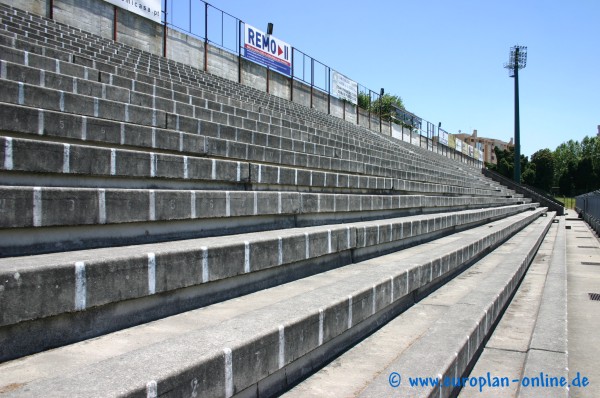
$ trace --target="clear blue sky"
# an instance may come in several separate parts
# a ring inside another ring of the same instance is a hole
[[[522,153],[529,156],[536,151],[547,147],[553,150],[561,143],[570,139],[580,140],[587,135],[595,135],[600,121],[600,0],[559,1],[555,0],[514,0],[492,1],[483,0],[353,1],[211,0],[209,3],[264,31],[268,22],[274,22],[274,35],[374,91],[384,86],[386,93],[401,95],[408,110],[433,123],[442,122],[442,127],[452,133],[478,131],[479,135],[508,141],[514,133],[513,96],[514,82],[503,67],[508,58],[510,47],[516,44],[528,46],[527,67],[519,74]]]

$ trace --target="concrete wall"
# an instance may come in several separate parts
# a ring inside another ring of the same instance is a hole
[[[202,68],[204,64],[204,42],[201,40],[172,29],[168,29],[167,56],[169,58],[182,63],[195,66],[199,68]]]
[[[94,0],[54,0],[53,19],[57,21],[86,31],[90,31],[95,34],[104,38],[112,39],[113,35],[114,15],[114,8],[111,4]]]
[[[29,12],[44,16],[49,18],[49,4],[47,0],[2,0],[2,2]]]
[[[118,9],[118,25],[117,41],[147,51],[156,55],[163,55],[163,33],[164,27],[146,18],[141,17],[135,14],[122,9]],[[84,0],[91,1],[97,2],[97,0]],[[74,1],[79,2],[79,0]]]

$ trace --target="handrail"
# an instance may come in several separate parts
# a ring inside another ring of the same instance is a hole
[[[488,169],[482,169],[482,173],[486,176],[516,192],[530,198],[535,201],[546,207],[551,211],[555,211],[558,216],[564,215],[564,206],[558,204],[542,195],[541,195],[534,191],[503,176],[498,173]]]

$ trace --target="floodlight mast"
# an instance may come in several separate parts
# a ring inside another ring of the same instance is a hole
[[[521,176],[520,151],[520,129],[519,106],[519,94],[518,73],[519,69],[525,69],[527,57],[527,46],[520,46],[516,45],[511,48],[509,58],[509,62],[505,63],[504,67],[509,70],[509,76],[514,78],[515,85],[514,92],[515,98],[514,102],[515,106],[515,114],[514,151],[514,181],[520,184]]]

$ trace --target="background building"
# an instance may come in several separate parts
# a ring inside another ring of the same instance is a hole
[[[473,135],[465,134],[455,134],[456,138],[458,138],[468,144],[472,145],[473,147],[481,149],[484,153],[484,162],[492,163],[497,165],[497,160],[495,155],[494,148],[498,147],[503,150],[513,147],[513,139],[511,138],[509,142],[507,142],[494,138],[478,137],[477,130],[473,130]]]

